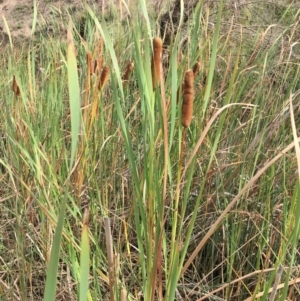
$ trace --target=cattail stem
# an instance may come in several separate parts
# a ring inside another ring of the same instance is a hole
[[[87,73],[86,88],[85,93],[84,106],[85,108],[88,104],[90,91],[91,77],[92,73],[93,75],[92,60],[92,55],[89,51],[86,55],[87,61]]]
[[[182,168],[183,166],[183,158],[185,143],[186,128],[184,126],[182,133],[181,147],[180,152],[179,166],[178,177],[178,181],[180,181]],[[178,208],[179,215],[181,216],[182,212],[181,211],[181,206],[179,205],[180,208]],[[180,189],[178,189],[178,193],[180,194]]]
[[[91,84],[91,75],[93,74],[92,59],[92,55],[89,51],[86,55],[87,61],[87,77],[86,81],[85,90],[84,99],[81,100],[81,105],[83,109],[83,120],[86,127],[88,126],[89,118],[87,108],[89,103]],[[82,134],[81,139],[81,146],[82,152],[84,149],[84,138]]]
[[[103,40],[100,36],[99,42],[98,40],[98,45],[99,57],[102,57],[103,55],[103,47],[104,49],[103,44]]]
[[[12,88],[14,95],[15,101],[18,101],[20,94],[20,89],[16,80],[16,78],[14,74],[13,77],[13,81]],[[15,108],[14,112],[14,116],[15,120],[17,120],[17,116],[19,116],[19,113],[18,115],[17,110],[20,110],[20,105],[16,105]]]
[[[173,226],[171,240],[171,245],[174,246],[177,238],[178,241],[180,241],[180,234],[181,236],[180,229],[177,227],[179,226],[182,220],[183,211],[182,213],[182,207],[179,201],[180,197],[182,184],[181,181],[181,175],[182,171],[183,163],[184,145],[186,128],[183,128],[181,142],[180,154],[178,167],[177,174],[177,185],[175,197],[175,201],[173,206],[174,214],[172,218],[173,218],[172,225]],[[172,258],[173,254],[171,254]]]
[[[88,74],[91,75],[93,74],[92,59],[92,55],[89,51],[86,56],[87,58],[87,64],[88,70]]]
[[[127,297],[127,293],[126,289],[122,289],[121,291],[120,298],[121,301],[127,301],[128,300]]]
[[[109,218],[105,218],[104,220],[105,224],[106,247],[107,251],[108,267],[109,275],[109,283],[110,297],[110,301],[114,301],[115,299],[114,289],[115,283],[115,269],[114,260],[113,247],[113,243],[111,231],[110,219]]]
[[[171,238],[171,246],[175,246],[177,241],[182,241],[182,236],[181,238],[184,211],[185,209],[180,202],[181,189],[182,185],[181,178],[183,163],[185,140],[186,131],[191,122],[192,117],[194,94],[194,75],[193,70],[186,70],[184,77],[184,81],[182,87],[183,96],[182,109],[182,125],[183,127],[179,161],[177,175],[177,185],[175,197],[175,201],[173,207],[174,212],[172,226],[173,226]],[[174,256],[175,248],[172,247],[171,252],[171,257]]]

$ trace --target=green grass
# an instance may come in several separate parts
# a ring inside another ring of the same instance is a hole
[[[83,40],[76,23],[69,27],[68,37],[57,39],[43,36],[23,48],[10,44],[0,58],[3,68],[0,78],[1,120],[1,223],[0,249],[1,261],[0,300],[170,300],[295,300],[299,299],[298,244],[300,220],[299,167],[299,63],[291,48],[299,36],[296,25],[298,13],[296,6],[282,6],[278,18],[278,8],[274,8],[277,25],[268,29],[268,25],[254,26],[246,10],[247,23],[233,18],[226,2],[209,7],[200,2],[186,24],[182,21],[163,52],[164,82],[153,92],[151,72],[152,40],[159,31],[157,22],[142,0],[131,18],[120,20],[117,14],[108,22],[87,6]],[[184,72],[193,67],[198,60],[202,67],[195,79],[195,97],[192,123],[184,134],[181,124],[182,84]],[[102,90],[98,90],[99,75],[88,73],[86,56],[89,51],[97,59],[100,36],[104,45],[103,53],[104,65],[110,68],[110,78]],[[122,76],[129,60],[135,63],[127,83],[123,83]],[[12,92],[12,79],[15,74],[20,91],[19,97]]]

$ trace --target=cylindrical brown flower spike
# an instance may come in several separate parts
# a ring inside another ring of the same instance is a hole
[[[191,123],[193,110],[194,92],[194,75],[193,70],[190,69],[185,72],[183,87],[183,92],[182,113],[182,126],[186,128],[187,127],[189,127],[190,123]]]
[[[129,63],[127,63],[125,71],[122,77],[122,80],[126,83],[128,81],[130,73],[131,73],[134,67],[134,63],[130,61],[127,62]]]
[[[98,85],[98,89],[101,90],[102,90],[109,78],[110,72],[108,67],[106,66],[105,66],[102,71],[100,77]]]
[[[103,61],[104,63],[103,57],[99,57],[96,62],[95,66],[96,66],[95,72],[96,74],[100,74],[101,72],[102,67],[103,65]]]
[[[152,78],[153,90],[155,90],[158,83],[158,85],[160,84],[161,76],[161,66],[162,46],[162,41],[159,37],[155,37],[153,40],[153,53],[151,65]]]
[[[98,46],[95,51],[94,55],[96,58],[96,60],[94,62],[94,73],[100,74],[102,68],[103,62],[103,40],[101,37],[98,42]]]
[[[18,85],[16,79],[15,75],[13,75],[13,82],[12,89],[14,93],[16,96],[20,96],[20,90]]]
[[[199,73],[201,66],[201,65],[199,61],[197,61],[194,66],[193,69],[194,77],[197,77],[195,76]]]

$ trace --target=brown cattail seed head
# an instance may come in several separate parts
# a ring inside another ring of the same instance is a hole
[[[126,82],[128,81],[130,73],[131,73],[134,67],[134,63],[129,61],[126,66],[125,72],[122,78],[123,81]]]
[[[13,82],[12,89],[14,93],[16,96],[20,96],[20,90],[18,85],[16,79],[15,75],[13,75]]]
[[[87,58],[87,62],[88,72],[91,76],[93,74],[92,59],[92,55],[89,51],[86,56]]]
[[[190,123],[191,123],[193,110],[194,92],[194,75],[193,70],[187,70],[185,73],[183,87],[183,93],[182,114],[182,126],[186,128],[187,127],[189,127]]]
[[[152,77],[153,90],[155,90],[156,86],[159,85],[161,78],[162,66],[161,66],[162,46],[162,41],[159,37],[155,37],[153,40],[153,53],[151,65]]]
[[[102,68],[103,62],[103,40],[101,37],[98,42],[98,47],[96,49],[95,53],[95,57],[97,57],[97,58],[94,63],[94,73],[100,74]]]
[[[194,66],[193,69],[193,73],[195,78],[196,76],[196,74],[197,76],[200,70],[201,66],[201,65],[199,61],[197,61]]]
[[[103,64],[103,60],[104,62],[103,57],[99,57],[97,60],[96,67],[96,73],[99,74],[101,73],[101,71]]]
[[[100,77],[98,85],[98,89],[101,90],[102,90],[109,78],[110,72],[108,67],[106,66],[105,66],[102,71]]]

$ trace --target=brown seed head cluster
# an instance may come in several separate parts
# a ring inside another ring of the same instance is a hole
[[[100,90],[102,90],[104,87],[109,78],[110,74],[110,71],[108,67],[106,66],[105,66],[102,71],[99,79],[98,88]]]
[[[100,74],[102,69],[103,63],[103,48],[104,48],[103,44],[103,40],[101,37],[98,42],[98,45],[95,50],[94,57],[96,57],[95,61],[94,59],[93,73]]]
[[[13,91],[16,96],[20,96],[20,89],[16,80],[16,78],[14,74],[13,76],[13,82],[12,89]]]
[[[196,74],[197,76],[200,70],[201,66],[201,65],[199,61],[197,61],[194,66],[193,69],[193,73],[195,78],[196,76]]]
[[[155,90],[158,84],[159,86],[161,79],[162,68],[161,64],[162,50],[162,41],[159,37],[155,37],[153,40],[153,53],[151,65],[152,78],[153,90]]]
[[[103,57],[98,57],[94,62],[94,73],[99,74],[100,74],[103,64]]]
[[[134,67],[134,63],[130,61],[127,62],[129,63],[127,63],[125,71],[122,77],[122,80],[126,83],[128,81],[130,73],[131,73]]]
[[[182,114],[182,125],[184,128],[189,127],[192,119],[193,108],[194,94],[194,75],[193,70],[190,69],[185,72],[183,87],[183,93]]]

